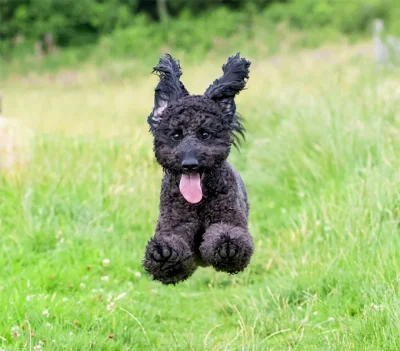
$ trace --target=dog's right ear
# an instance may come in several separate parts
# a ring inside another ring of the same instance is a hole
[[[151,131],[154,131],[158,124],[163,111],[173,102],[189,94],[188,92],[180,80],[182,73],[179,62],[173,59],[170,54],[165,54],[165,56],[160,59],[158,65],[153,69],[153,73],[158,74],[160,81],[155,89],[154,106],[152,113],[149,116],[147,120]]]

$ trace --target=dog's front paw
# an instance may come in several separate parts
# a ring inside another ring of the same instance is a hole
[[[247,231],[239,227],[230,226],[226,224],[213,224],[206,232],[204,236],[204,240],[200,247],[200,252],[203,260],[214,267],[218,271],[223,271],[231,274],[235,274],[244,270],[249,263],[254,250],[252,238]]]
[[[222,237],[219,245],[217,245],[215,253],[216,257],[219,261],[228,260],[233,260],[235,257],[240,251],[239,246],[238,248],[237,243],[233,242],[229,236],[230,235],[224,235],[226,236]]]
[[[187,243],[180,238],[174,235],[169,236],[161,236],[153,238],[147,245],[143,266],[148,273],[155,279],[165,284],[175,284],[188,278],[196,270],[196,266],[194,262],[194,255]]]

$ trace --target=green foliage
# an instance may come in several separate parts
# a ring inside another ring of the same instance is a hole
[[[371,22],[374,18],[390,19],[391,10],[397,7],[397,0],[388,0],[384,1],[378,0],[358,0],[350,1],[320,0],[294,0],[287,4],[274,4],[265,10],[268,17],[275,22],[285,21],[295,28],[302,29],[314,27],[325,27],[330,26],[342,32],[347,34],[364,31],[368,29]]]
[[[392,10],[396,8],[397,0],[361,0],[348,2],[328,0],[296,0],[285,2],[270,0],[247,0],[243,1],[229,0],[194,0],[190,1],[178,0],[168,0],[167,4],[173,18],[172,23],[173,28],[168,30],[169,36],[183,37],[184,41],[190,40],[195,41],[199,39],[199,33],[203,34],[200,40],[209,40],[205,37],[212,35],[220,29],[218,36],[223,37],[237,31],[244,13],[253,14],[264,8],[264,18],[274,23],[286,21],[293,27],[302,29],[307,28],[331,26],[344,33],[362,32],[367,29],[372,19],[378,17],[385,19],[390,19]],[[82,0],[78,1],[70,0],[31,0],[27,1],[1,0],[1,19],[0,36],[6,40],[11,41],[17,35],[23,36],[27,41],[42,40],[45,33],[51,33],[59,46],[71,46],[93,43],[101,36],[126,27],[143,25],[143,21],[136,19],[140,12],[150,18],[157,18],[156,7],[156,0],[147,1],[143,0]],[[220,15],[213,15],[223,7],[229,23],[216,23],[214,20],[224,21]],[[208,21],[204,20],[196,21],[195,17],[205,12],[213,19]],[[164,30],[156,26],[153,30]],[[187,31],[184,35],[182,30]],[[196,34],[188,39],[193,33]],[[189,28],[194,26],[199,28]]]
[[[302,35],[290,44],[297,46],[315,47],[323,42],[340,39],[345,35],[355,38],[370,32],[371,21],[378,17],[385,21],[386,28],[395,33],[400,33],[399,17],[400,9],[396,0],[361,0],[345,2],[330,0],[297,0],[287,1],[259,0],[255,1],[217,0],[195,0],[188,2],[181,0],[167,0],[170,20],[158,22],[156,0],[104,0],[31,0],[27,1],[7,0],[0,0],[2,24],[0,28],[0,54],[12,61],[21,61],[23,69],[35,67],[41,65],[47,68],[55,68],[65,65],[76,65],[90,59],[100,63],[113,58],[154,59],[167,49],[176,52],[182,52],[192,58],[203,59],[207,54],[222,52],[229,48],[245,50],[250,53],[274,54],[280,47],[279,41],[286,41],[283,32],[277,33],[278,24],[286,22],[288,30],[301,31]],[[35,42],[42,41],[46,32],[53,35],[58,52],[42,59],[35,48]]]
[[[32,0],[24,2],[16,3],[12,0],[5,0],[2,11],[4,11],[2,28],[0,34],[7,39],[11,39],[17,35],[21,35],[25,38],[35,40],[41,40],[46,33],[51,33],[57,44],[62,46],[86,44],[93,41],[100,35],[111,31],[117,28],[124,27],[132,23],[136,0],[110,0],[106,1],[94,0]]]
[[[200,55],[202,56],[212,48],[217,38],[228,38],[234,36],[238,28],[245,28],[246,22],[246,15],[235,13],[222,7],[208,14],[201,16],[195,20],[187,13],[182,13],[178,20],[165,23],[153,24],[149,22],[146,18],[140,17],[136,25],[126,29],[118,30],[109,35],[102,38],[97,48],[98,52],[94,55],[105,57],[111,56],[118,57],[125,57],[133,54],[136,57],[142,58],[147,57],[153,53],[157,52],[159,47],[168,47],[172,48],[176,51],[184,51],[189,52],[193,56]]]
[[[151,110],[157,77],[149,75],[156,60],[146,59],[147,77],[129,76],[112,80],[104,69],[73,71],[1,81],[6,114],[34,128],[33,160],[18,178],[0,175],[0,350],[70,350],[151,351],[294,350],[298,351],[343,350],[400,350],[400,332],[400,244],[399,227],[400,197],[399,176],[400,162],[399,87],[400,71],[373,72],[369,57],[360,57],[359,47],[335,46],[317,57],[312,53],[283,57],[275,63],[262,56],[254,57],[247,89],[237,97],[238,111],[245,117],[246,139],[240,151],[233,150],[230,159],[244,178],[251,205],[250,230],[255,240],[256,250],[251,263],[244,273],[231,276],[202,267],[187,281],[176,286],[163,286],[146,276],[141,267],[145,245],[153,233],[157,215],[162,170],[155,163],[146,117]],[[225,54],[191,68],[186,55],[182,59],[184,83],[192,93],[201,92],[220,74]]]

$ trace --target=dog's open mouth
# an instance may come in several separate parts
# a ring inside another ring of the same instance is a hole
[[[199,173],[188,173],[186,174],[182,174],[179,187],[181,193],[186,200],[190,203],[197,203],[201,201],[203,195],[202,192],[201,183],[202,175]]]

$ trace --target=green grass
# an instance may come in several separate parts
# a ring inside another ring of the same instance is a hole
[[[28,169],[14,176],[4,174],[0,179],[0,345],[4,350],[34,350],[38,344],[47,350],[400,350],[400,240],[398,226],[400,203],[399,171],[400,167],[400,71],[385,72],[376,70],[368,56],[359,55],[366,47],[330,47],[271,60],[254,57],[248,89],[237,98],[238,109],[246,117],[247,139],[240,152],[234,150],[230,158],[244,177],[251,203],[250,228],[257,250],[246,272],[233,276],[215,272],[209,268],[199,269],[188,281],[173,287],[151,281],[142,270],[141,262],[147,241],[152,235],[157,217],[161,172],[154,159],[146,118],[151,109],[156,77],[123,75],[105,80],[103,73],[95,69],[36,77],[14,78],[1,82],[6,113],[19,119],[35,131],[34,158]],[[183,59],[184,82],[191,92],[200,94],[219,73],[225,57],[187,68]],[[13,338],[11,332],[16,325],[20,336]],[[104,258],[111,260],[108,266],[103,265]]]

